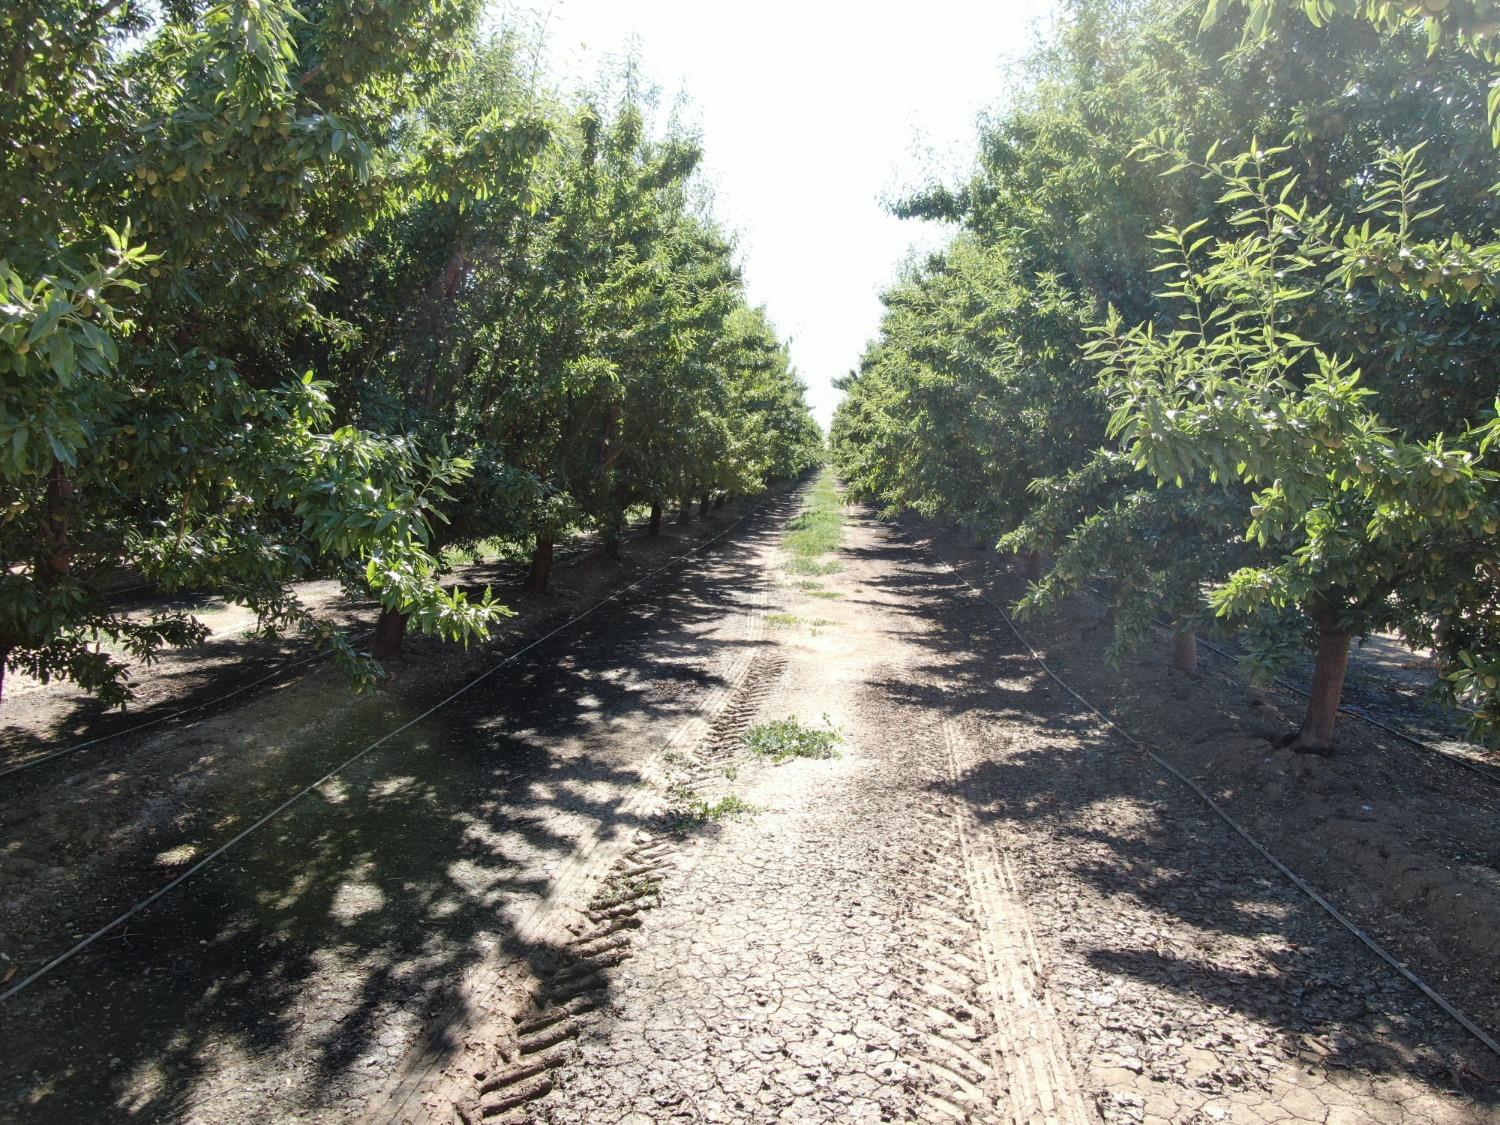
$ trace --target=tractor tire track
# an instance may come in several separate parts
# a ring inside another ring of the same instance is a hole
[[[1008,896],[1001,861],[953,791],[964,746],[926,699],[894,701],[873,684],[912,679],[911,654],[868,640],[889,617],[859,606],[870,570],[852,557],[816,627],[801,633],[779,629],[768,667],[787,666],[763,691],[738,696],[705,746],[710,771],[696,779],[709,794],[722,784],[720,766],[738,753],[739,732],[752,723],[791,714],[807,722],[824,710],[848,723],[848,751],[838,760],[738,765],[746,796],[761,812],[696,843],[630,939],[631,960],[613,971],[609,994],[577,1028],[577,1052],[560,1063],[508,1124],[685,1119],[699,1121],[947,1121],[994,1125],[1091,1123],[1051,1010],[1033,996],[1015,1004],[1039,971],[1014,894]]]
[[[921,1035],[917,1051],[933,1082],[923,1094],[924,1118],[1001,1125],[1084,1125],[1094,1120],[1084,1103],[1055,1014],[1042,996],[1040,956],[1003,856],[975,819],[968,803],[941,793],[919,815],[927,842],[917,849],[922,879],[912,891],[915,907],[910,920],[912,958],[895,968],[907,988]],[[924,787],[936,792],[956,786],[967,767],[969,747],[957,723],[944,719],[937,730],[926,724],[919,742]]]
[[[546,910],[518,938],[532,947],[487,979],[488,995],[478,1000],[491,1016],[467,1033],[469,1051],[459,1064],[448,1060],[436,1082],[431,1077],[438,1054],[431,1047],[420,1080],[405,1082],[365,1119],[369,1122],[419,1120],[427,1113],[440,1116],[445,1099],[463,1122],[497,1121],[508,1125],[529,1120],[528,1105],[553,1090],[553,1072],[571,1056],[573,1045],[608,1000],[610,972],[629,958],[633,932],[641,926],[641,914],[657,905],[683,839],[682,813],[662,797],[668,782],[697,793],[723,781],[723,763],[736,757],[741,735],[786,662],[775,654],[757,650],[745,660],[740,672],[718,698],[705,729],[696,724],[686,727],[661,750],[631,802],[656,823],[634,834],[626,850],[599,848],[579,857],[573,870],[561,877]],[[748,617],[748,637],[764,636],[764,608]],[[693,732],[698,738],[684,766],[673,761]],[[586,905],[578,909],[576,895],[592,886]]]
[[[555,643],[552,652],[415,726],[394,754],[370,758],[326,785],[228,862],[207,869],[188,894],[165,898],[119,936],[82,953],[52,987],[13,999],[15,1019],[29,1034],[0,1044],[14,1064],[1,1091],[28,1121],[70,1120],[113,1104],[144,1120],[226,1122],[297,1116],[336,1122],[425,1112],[423,1071],[453,1059],[471,1061],[465,1031],[486,1021],[507,980],[495,967],[551,957],[597,966],[620,957],[628,924],[608,932],[577,929],[578,913],[550,909],[558,903],[584,903],[618,857],[634,868],[653,858],[635,834],[660,825],[652,806],[663,772],[650,747],[685,750],[701,740],[752,666],[767,601],[760,545],[786,515],[786,501],[773,501],[731,540],[708,546],[684,575],[652,585]],[[98,1018],[79,1020],[82,1004]]]
[[[630,933],[640,925],[640,914],[655,904],[682,835],[681,814],[663,796],[677,786],[696,794],[722,778],[722,761],[733,756],[746,723],[785,661],[752,646],[692,720],[682,725],[642,770],[642,782],[622,805],[623,817],[639,817],[652,825],[635,833],[627,845],[596,843],[578,850],[555,880],[551,895],[515,934],[516,952],[478,979],[436,1025],[417,1061],[404,1067],[400,1081],[362,1118],[369,1123],[445,1119],[444,1106],[464,1122],[525,1120],[525,1106],[552,1090],[551,1072],[567,1058],[576,1039],[602,1005],[608,990],[608,971],[629,956]],[[741,633],[748,646],[764,643],[768,594],[763,582],[746,606]],[[474,1010],[485,1015],[462,1029],[463,1046],[455,1052],[449,1037]]]

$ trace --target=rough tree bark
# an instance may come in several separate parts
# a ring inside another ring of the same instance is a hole
[[[547,591],[553,560],[553,541],[550,536],[538,534],[531,561],[531,567],[524,587],[528,592],[543,593]]]
[[[73,552],[70,540],[70,530],[74,485],[60,461],[53,465],[48,481],[43,528],[45,556],[38,568],[38,581],[44,586],[52,586],[71,570]]]
[[[44,509],[41,520],[42,544],[34,565],[35,582],[44,593],[59,583],[71,570],[74,554],[71,538],[72,505],[75,485],[62,462],[55,462],[48,478]],[[5,665],[14,646],[13,640],[0,641],[0,698],[3,698]]]
[[[662,514],[662,505],[660,501],[653,501],[650,508],[650,514],[648,535],[653,538],[657,537],[661,534]]]
[[[409,615],[386,607],[381,612],[376,622],[372,652],[375,658],[384,662],[400,659]]]
[[[1288,747],[1301,752],[1328,754],[1333,749],[1335,728],[1347,668],[1351,634],[1340,627],[1333,613],[1324,607],[1313,609],[1312,615],[1319,631],[1312,685],[1301,727]]]
[[[619,527],[611,523],[605,526],[602,532],[602,542],[605,556],[613,560],[620,560],[621,556]]]
[[[1195,631],[1190,628],[1174,628],[1172,647],[1172,666],[1175,670],[1188,674],[1196,674],[1198,666],[1198,649]]]

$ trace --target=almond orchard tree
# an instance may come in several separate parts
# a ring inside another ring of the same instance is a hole
[[[629,81],[619,96],[599,90],[576,103],[533,93],[535,82],[517,66],[519,41],[502,38],[479,45],[472,64],[443,83],[405,124],[397,148],[414,183],[404,208],[381,218],[337,265],[338,287],[319,302],[331,325],[310,362],[337,373],[348,408],[384,432],[403,433],[429,449],[458,451],[476,467],[443,507],[442,542],[523,541],[532,549],[531,588],[546,590],[554,541],[566,528],[594,526],[613,554],[626,510],[638,502],[654,505],[658,530],[662,503],[682,490],[706,487],[731,463],[731,432],[751,407],[734,397],[739,362],[733,323],[743,287],[728,242],[705,211],[693,203],[698,146],[673,130],[653,137],[642,98]],[[400,612],[388,608],[377,631],[378,656],[398,656],[404,624]],[[798,389],[788,434],[811,421]],[[745,491],[763,487],[764,475],[741,475]],[[768,433],[767,449],[790,439]]]
[[[630,490],[621,490],[617,469],[626,448],[627,403],[644,378],[642,360],[657,355],[646,346],[674,333],[666,301],[672,300],[670,244],[680,212],[673,202],[700,159],[697,147],[681,138],[652,139],[640,109],[627,100],[611,117],[587,101],[562,122],[535,181],[528,211],[474,258],[462,345],[467,415],[486,442],[539,484],[520,518],[533,542],[530,589],[547,589],[555,541],[564,528],[582,521],[615,533]],[[652,305],[666,319],[656,322],[646,310]]]
[[[767,484],[795,479],[823,462],[823,435],[807,406],[804,385],[790,361],[788,346],[779,339],[764,307],[751,306],[742,299],[728,316],[716,350],[716,361],[726,373],[728,404],[724,418],[728,431],[724,454],[715,453],[711,442],[696,454],[693,479],[735,493],[757,491]]]
[[[126,666],[101,640],[140,658],[203,633],[187,616],[134,621],[108,605],[100,586],[120,566],[134,566],[165,589],[207,585],[257,609],[264,625],[317,624],[289,592],[288,582],[339,560],[358,564],[375,595],[434,632],[459,639],[481,634],[499,607],[440,588],[427,542],[435,507],[471,469],[463,459],[424,452],[409,441],[336,424],[325,385],[285,363],[287,341],[319,318],[313,302],[331,259],[403,190],[384,165],[390,127],[466,49],[478,6],[468,0],[356,0],[308,6],[274,0],[167,6],[23,0],[0,13],[0,56],[8,60],[0,109],[0,189],[9,219],[0,241],[0,469],[8,494],[0,537],[0,649],[6,665],[45,679],[63,676],[113,702],[129,695]],[[345,662],[367,677],[373,669],[334,635]]]
[[[1110,586],[1113,635],[1108,657],[1118,662],[1142,643],[1161,615],[1172,623],[1171,662],[1179,672],[1197,671],[1199,632],[1214,623],[1212,610],[1203,593],[1203,575],[1225,574],[1263,554],[1241,537],[1245,499],[1233,488],[1207,482],[1157,482],[1114,448],[1100,448],[1078,469],[1030,482],[1036,502],[1019,527],[999,541],[1002,548],[1048,552],[1053,566],[1035,579],[1015,608],[1024,617],[1056,607],[1068,596],[1106,580]]]
[[[486,296],[477,279],[503,285],[503,275],[482,267],[530,221],[538,174],[554,136],[553,108],[537,102],[517,64],[521,40],[502,34],[477,45],[467,65],[452,70],[405,120],[392,146],[393,168],[408,185],[399,205],[382,214],[332,267],[333,288],[317,300],[325,330],[300,342],[297,359],[332,375],[341,406],[378,432],[400,434],[425,451],[458,453],[472,468],[441,504],[429,546],[433,548],[472,547],[482,540],[523,536],[521,512],[537,498],[537,480],[511,464],[476,416],[470,340]],[[371,655],[384,662],[400,658],[409,615],[405,606],[386,604],[377,621]]]
[[[1357,363],[1373,426],[1403,451],[1450,442],[1427,472],[1445,485],[1463,443],[1483,481],[1480,446],[1497,390],[1490,367],[1497,341],[1484,266],[1497,211],[1490,188],[1500,174],[1484,118],[1493,75],[1490,34],[1474,21],[1480,6],[1254,1],[1250,34],[1168,3],[1118,4],[1080,0],[1030,66],[1034,82],[983,128],[978,171],[960,186],[923,191],[902,210],[963,225],[951,257],[969,240],[1014,282],[980,289],[981,315],[955,322],[936,267],[893,290],[886,326],[848,387],[833,433],[836,460],[860,492],[889,504],[963,518],[991,514],[1005,548],[1054,555],[1053,570],[1030,585],[1021,608],[1038,609],[1103,578],[1112,584],[1117,654],[1140,637],[1157,614],[1176,618],[1178,663],[1190,667],[1192,631],[1223,611],[1246,642],[1253,671],[1277,669],[1306,647],[1325,651],[1315,683],[1318,704],[1295,744],[1326,749],[1340,676],[1332,674],[1348,635],[1388,626],[1451,657],[1448,689],[1476,704],[1480,729],[1492,721],[1488,566],[1483,552],[1454,561],[1472,528],[1421,549],[1450,569],[1425,580],[1452,601],[1419,603],[1425,587],[1413,577],[1409,604],[1388,606],[1374,587],[1341,600],[1311,579],[1254,600],[1230,575],[1271,574],[1312,535],[1301,516],[1244,534],[1270,488],[1295,476],[1247,457],[1245,471],[1177,471],[1172,462],[1196,436],[1161,420],[1206,426],[1202,412],[1234,403],[1227,393],[1185,411],[1202,384],[1192,373],[1152,381],[1152,364],[1216,359],[1221,315],[1243,325],[1258,317],[1343,364]],[[1111,441],[1088,437],[1029,474],[1012,452],[1045,416],[1067,449],[1068,425],[1097,434],[1105,395],[1117,413],[1127,402],[1172,439],[1170,456],[1143,444],[1116,412]],[[1268,191],[1290,233],[1263,222],[1265,240],[1281,239],[1288,290],[1266,308],[1249,298],[1250,223],[1239,202]],[[1263,151],[1262,135],[1279,139],[1274,183],[1226,184],[1245,168],[1196,166],[1200,175],[1143,175],[1141,160],[1181,164],[1183,153]],[[1205,257],[1223,252],[1199,309],[1176,284],[1206,271]],[[1048,325],[1035,314],[1051,284],[1077,313]],[[1374,488],[1377,462],[1368,457],[1345,501]],[[1107,318],[1110,328],[1087,349],[1076,324]],[[1367,535],[1390,497],[1364,496]],[[1404,574],[1371,557],[1364,573]],[[1293,363],[1284,377],[1296,392],[1305,373]],[[1177,241],[1164,261],[1155,233]],[[1010,355],[997,340],[1034,341]],[[1009,400],[995,391],[1012,382],[1022,391]],[[1377,24],[1337,16],[1360,11]]]
[[[1075,355],[1087,319],[1074,294],[1051,275],[1024,280],[1003,251],[963,236],[888,294],[880,341],[845,385],[853,400],[865,398],[865,381],[889,388],[878,407],[885,416],[872,427],[891,444],[886,454],[858,463],[856,453],[841,459],[841,470],[857,495],[877,497],[885,504],[954,519],[990,540],[1014,528],[1034,502],[1026,486],[1033,478],[1061,471],[1081,458],[1103,438],[1103,410],[1089,402],[1094,377]],[[841,439],[837,448],[849,451],[850,443]]]
[[[1448,62],[1453,48],[1487,64],[1491,72],[1486,103],[1493,145],[1500,146],[1500,85],[1494,70],[1500,63],[1500,9],[1490,0],[1403,0],[1210,0],[1204,11],[1202,26],[1213,27],[1230,7],[1248,9],[1243,41],[1248,44],[1284,36],[1297,11],[1315,26],[1362,21],[1394,36],[1420,27],[1433,57]],[[1380,288],[1396,289],[1427,304],[1487,311],[1494,302],[1493,279],[1486,267],[1500,256],[1500,248],[1482,236],[1474,246],[1458,232],[1425,244],[1411,245],[1402,226],[1354,242],[1362,252],[1343,262],[1346,278],[1363,278]],[[1472,552],[1474,569],[1461,572],[1454,603],[1464,607],[1458,618],[1445,621],[1446,653],[1455,660],[1443,679],[1450,695],[1475,707],[1473,729],[1493,743],[1500,740],[1500,662],[1474,652],[1495,652],[1500,628],[1494,549],[1500,523],[1488,521],[1482,529],[1491,540]],[[1459,350],[1445,386],[1423,388],[1429,396],[1443,396],[1457,383],[1462,390],[1472,389],[1473,340]],[[1454,84],[1426,83],[1422,93],[1429,112],[1457,111],[1468,98],[1455,97]],[[1470,219],[1457,230],[1494,230],[1493,221],[1482,225]],[[1445,462],[1427,465],[1447,482],[1451,471]],[[1448,154],[1446,143],[1423,154],[1428,161]],[[1493,350],[1481,352],[1478,362],[1486,365]]]
[[[1178,327],[1163,332],[1150,323],[1127,328],[1116,315],[1091,345],[1116,408],[1110,426],[1138,467],[1164,482],[1240,482],[1255,489],[1247,514],[1246,538],[1275,549],[1274,558],[1234,571],[1209,598],[1229,618],[1299,609],[1309,624],[1316,658],[1311,697],[1293,748],[1323,752],[1331,747],[1351,637],[1393,629],[1414,645],[1431,646],[1450,659],[1450,684],[1480,705],[1474,721],[1482,734],[1494,729],[1493,681],[1500,658],[1494,544],[1500,521],[1500,461],[1494,380],[1476,381],[1462,400],[1446,399],[1423,417],[1396,411],[1401,398],[1380,385],[1406,374],[1373,364],[1372,379],[1335,348],[1350,335],[1327,331],[1328,345],[1305,335],[1369,289],[1391,291],[1411,302],[1486,307],[1494,300],[1500,251],[1471,249],[1462,239],[1424,240],[1421,227],[1439,214],[1423,194],[1437,185],[1424,174],[1416,151],[1392,154],[1371,168],[1360,221],[1300,201],[1282,148],[1257,148],[1230,158],[1191,162],[1156,140],[1152,150],[1220,184],[1237,238],[1204,239],[1192,228],[1162,232],[1170,298],[1183,308]],[[1481,330],[1473,322],[1449,326],[1456,337]]]

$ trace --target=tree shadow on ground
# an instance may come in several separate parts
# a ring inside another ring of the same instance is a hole
[[[515,934],[549,891],[560,865],[585,842],[625,840],[647,824],[623,803],[642,784],[641,766],[722,681],[722,653],[760,643],[711,634],[740,596],[757,592],[767,579],[751,550],[705,550],[695,562],[648,579],[638,591],[561,633],[346,769],[146,911],[5,1005],[0,1096],[20,1120],[69,1122],[113,1116],[169,1121],[191,1115],[226,1121],[285,1114],[369,1095],[369,1075],[393,1075],[424,1029],[445,1010],[465,1008],[467,976],[505,956],[554,967],[572,957],[566,946],[525,946]],[[33,965],[66,945],[66,932],[86,933],[202,855],[205,825],[224,839],[276,804],[267,792],[257,801],[206,809],[117,855],[76,896],[101,895],[77,914],[57,913],[57,948],[37,953]],[[348,729],[339,743],[309,745],[309,761],[277,778],[281,797],[453,690],[449,683],[371,712],[369,726]],[[750,520],[731,540],[754,547],[769,542],[788,506],[785,500]]]
[[[25,763],[71,744],[103,739],[128,740],[136,728],[156,729],[162,722],[187,711],[193,717],[243,705],[250,682],[265,680],[249,689],[260,693],[275,691],[319,664],[320,645],[303,635],[255,636],[242,631],[211,634],[201,645],[164,651],[152,664],[132,668],[137,698],[125,707],[109,707],[62,681],[33,690],[7,693],[3,714],[11,720],[0,726],[0,770]],[[530,564],[511,560],[487,560],[456,568],[449,577],[476,596],[491,587],[504,599],[520,597]],[[145,587],[112,602],[133,614],[180,612],[199,614],[228,604],[212,593],[162,594]],[[358,645],[373,626],[379,607],[375,600],[340,597],[320,610],[320,615],[339,624]],[[559,549],[555,562],[559,574],[597,554],[597,534],[587,532]],[[623,546],[644,538],[644,527],[631,527],[622,536]],[[110,746],[110,753],[129,752],[129,745]],[[328,585],[334,580],[321,579],[298,585]]]
[[[1305,1051],[1305,1037],[1316,1037],[1330,1065],[1359,1067],[1374,1074],[1402,1073],[1432,1088],[1500,1103],[1500,1086],[1484,1085],[1458,1060],[1478,1049],[1447,1018],[1282,878],[1193,796],[1050,679],[996,613],[901,529],[892,529],[856,551],[882,576],[866,583],[895,637],[925,650],[929,659],[907,675],[871,685],[885,698],[959,725],[975,743],[979,762],[935,789],[970,806],[981,822],[1004,828],[1007,841],[1024,850],[1028,838],[1063,844],[1049,849],[1069,876],[1096,890],[1101,900],[1132,899],[1167,932],[1214,935],[1255,946],[1254,970],[1132,945],[1131,941],[1071,934],[1079,955],[1101,972],[1241,1012],[1279,1039],[1288,1058]]]

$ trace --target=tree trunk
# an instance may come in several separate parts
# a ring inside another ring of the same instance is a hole
[[[1324,754],[1330,753],[1333,747],[1336,721],[1347,667],[1351,635],[1339,628],[1330,613],[1321,612],[1314,615],[1320,629],[1312,685],[1302,725],[1288,747],[1297,751]]]
[[[1316,754],[1332,753],[1334,749],[1334,724],[1338,719],[1338,704],[1344,695],[1344,675],[1349,669],[1349,633],[1340,630],[1328,614],[1319,618],[1319,635],[1317,639],[1317,659],[1313,667],[1313,691],[1308,698],[1308,709],[1302,717],[1302,726],[1290,744],[1290,748]]]
[[[651,503],[650,512],[649,529],[648,533],[650,537],[654,538],[659,536],[661,531],[662,517],[662,504],[658,500]]]
[[[728,497],[728,493],[720,492],[715,498],[713,507],[717,510],[723,507]]]
[[[1044,553],[1037,550],[1030,550],[1026,557],[1024,576],[1027,581],[1035,582],[1042,578],[1045,559]]]
[[[710,506],[710,495],[706,493],[700,497],[699,516],[702,517],[708,514]]]
[[[73,553],[70,537],[70,531],[74,485],[61,462],[55,462],[49,476],[43,520],[43,532],[46,544],[46,554],[36,570],[36,581],[45,588],[50,588],[63,578],[71,569]]]
[[[690,497],[680,500],[677,522],[682,525],[690,522],[692,514],[692,499]]]
[[[553,541],[550,536],[538,534],[534,551],[532,555],[531,566],[525,585],[527,592],[542,593],[547,591],[553,559]]]
[[[377,620],[372,651],[375,658],[383,662],[398,660],[402,655],[402,648],[409,615],[389,608],[383,608]]]
[[[620,560],[621,556],[619,527],[613,524],[605,526],[602,532],[603,549],[605,556],[613,560]]]
[[[1176,670],[1190,675],[1196,674],[1198,666],[1198,651],[1195,631],[1190,628],[1178,628],[1173,631],[1172,656],[1172,667]]]

